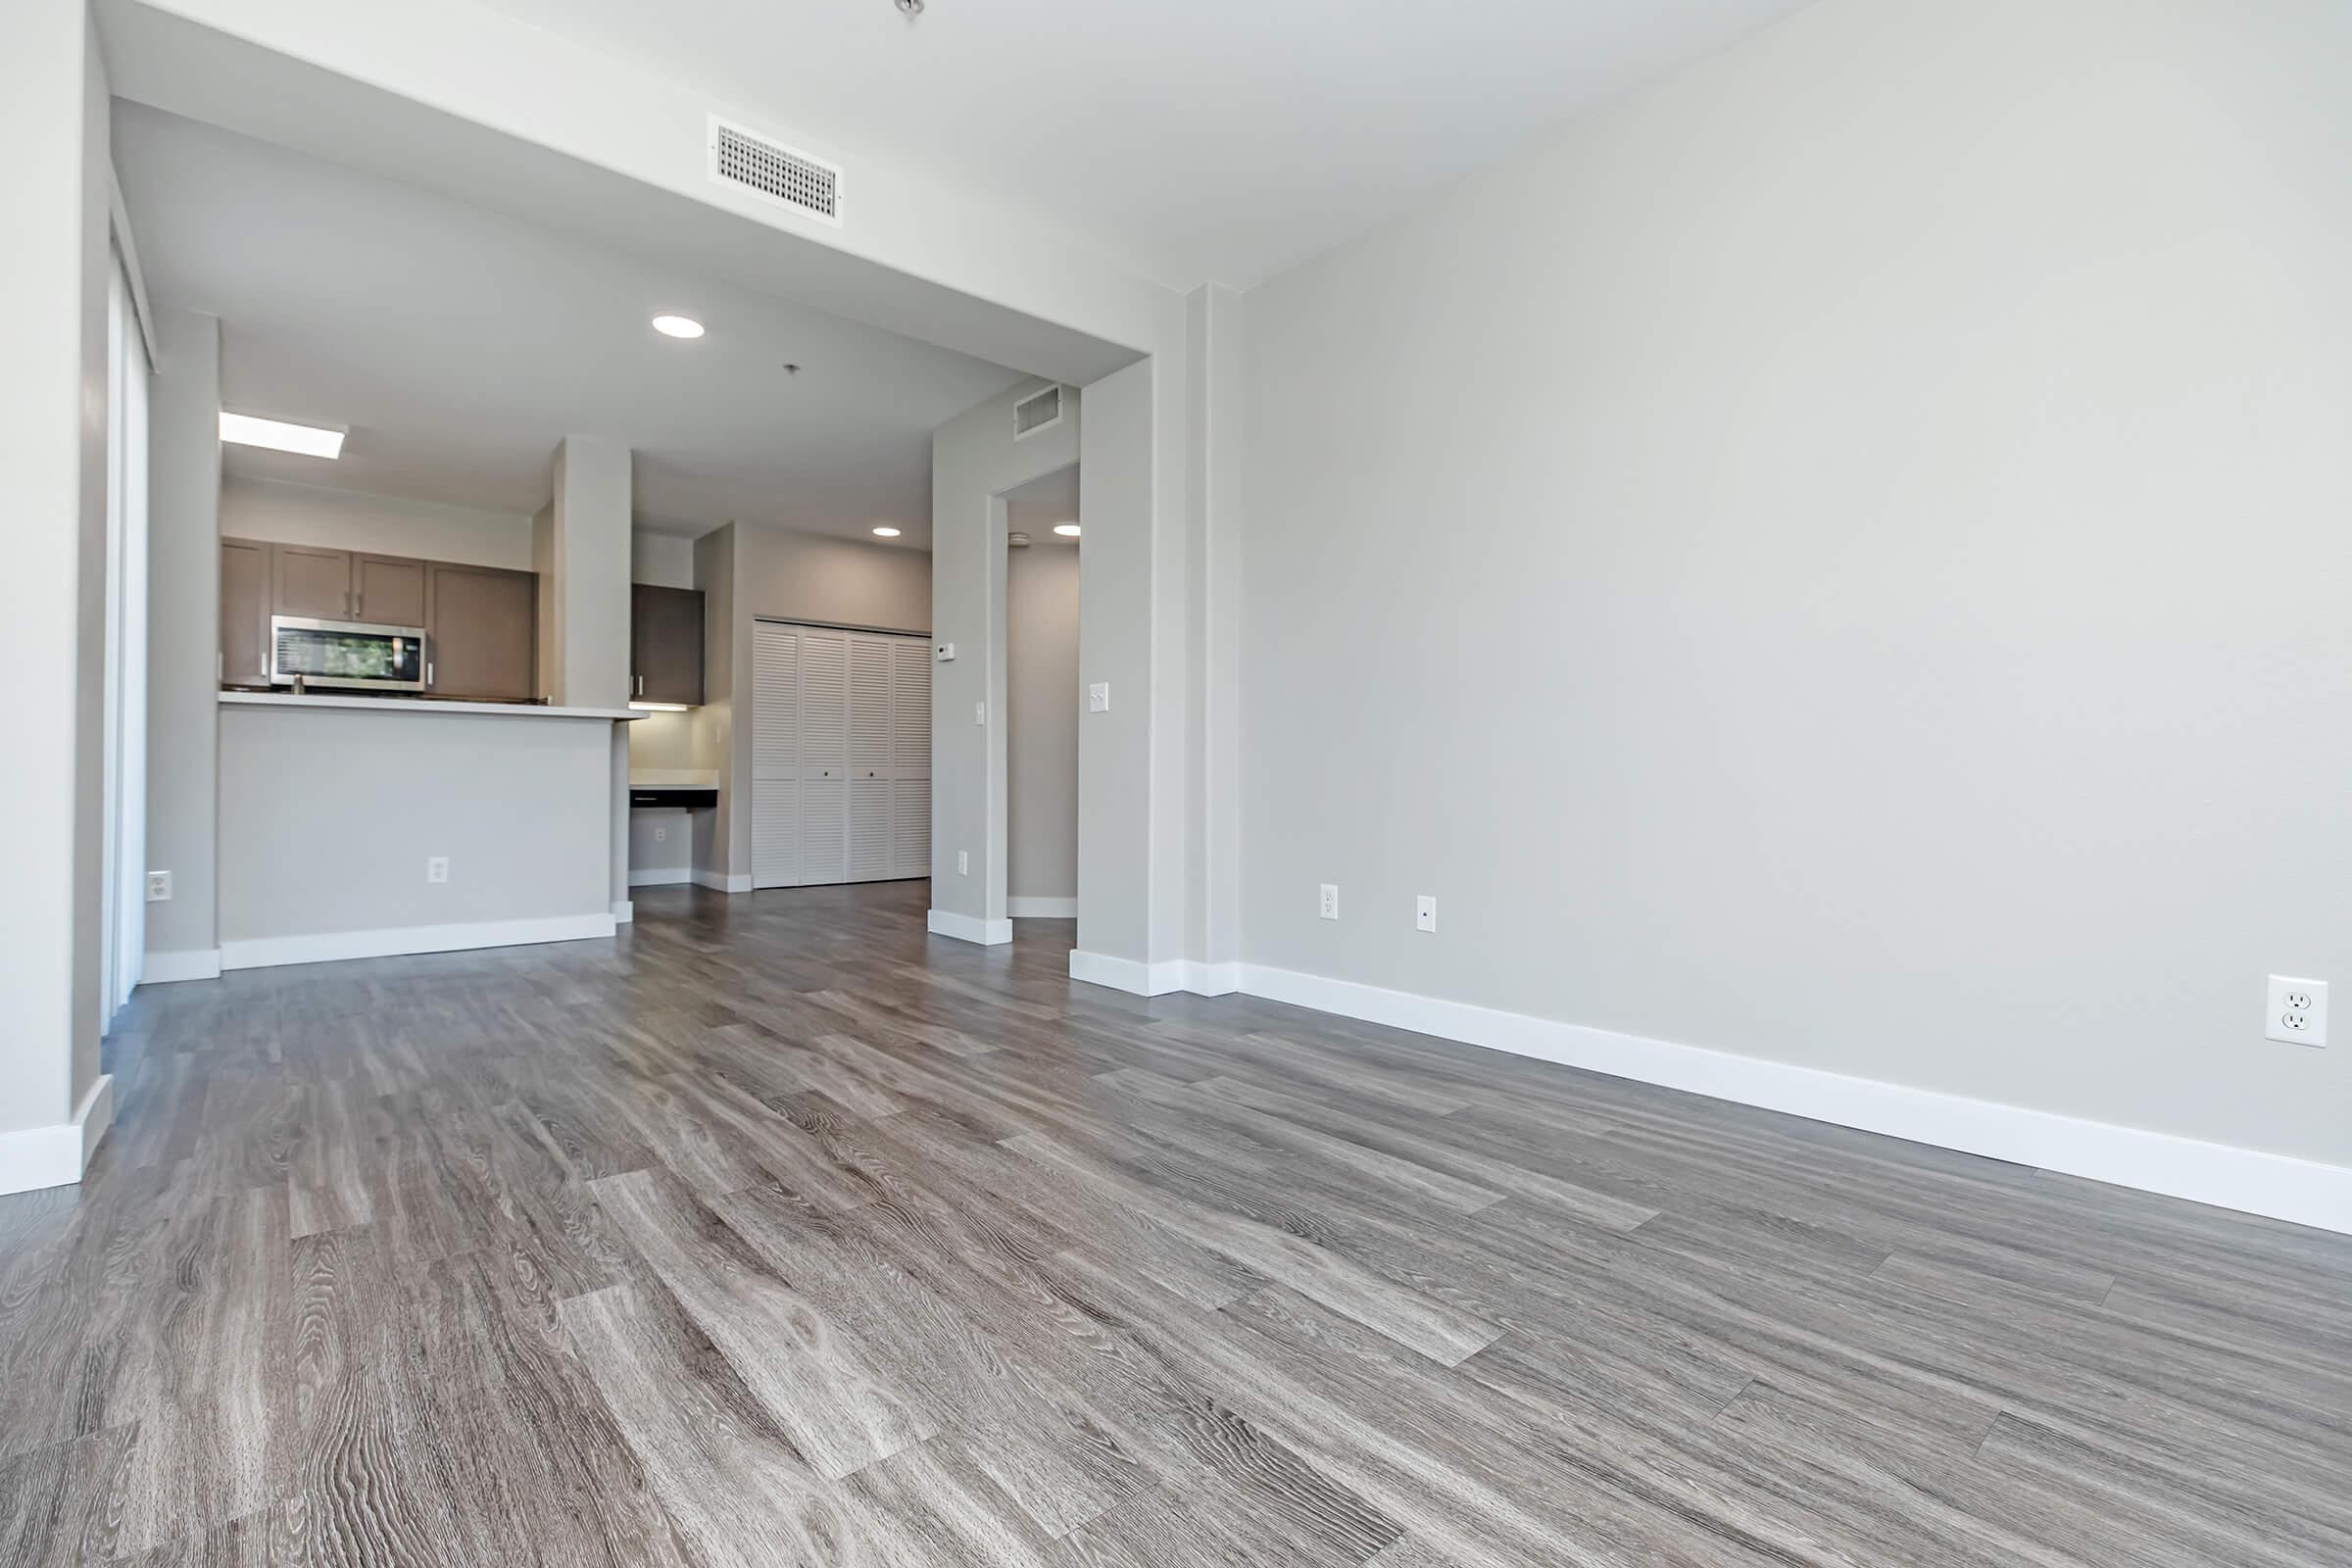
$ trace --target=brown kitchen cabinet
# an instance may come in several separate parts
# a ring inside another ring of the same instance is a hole
[[[429,693],[439,696],[529,702],[535,695],[537,579],[534,573],[442,563],[425,563],[424,567]]]
[[[631,699],[699,707],[705,700],[703,594],[699,591],[633,583],[631,634]]]
[[[417,560],[362,554],[354,556],[352,573],[356,620],[384,626],[425,627],[427,618],[426,594],[427,563]]]
[[[226,686],[268,686],[270,679],[270,617],[274,614],[423,628],[427,635],[427,694],[441,696],[512,701],[535,701],[537,577],[528,572],[223,537],[220,560],[220,680]]]
[[[270,621],[271,598],[270,546],[261,542],[222,538],[220,569],[220,682],[229,686],[265,686],[269,684]]]
[[[416,560],[278,543],[270,547],[272,613],[394,626],[423,626],[425,614],[425,563]]]
[[[352,557],[350,552],[279,543],[270,546],[272,614],[332,620],[355,620],[352,587]]]

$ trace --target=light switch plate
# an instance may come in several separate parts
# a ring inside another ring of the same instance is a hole
[[[1110,705],[1110,690],[1107,682],[1090,684],[1088,688],[1088,711],[1097,712],[1108,711]]]
[[[957,874],[969,876],[969,856],[968,851],[960,850],[957,853]]]
[[[986,726],[988,713],[988,706],[986,701],[975,703],[974,719],[975,725]]]

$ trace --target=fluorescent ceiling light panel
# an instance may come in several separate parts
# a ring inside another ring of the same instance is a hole
[[[305,425],[222,411],[220,416],[220,437],[227,442],[332,460],[339,459],[345,436],[345,431]]]

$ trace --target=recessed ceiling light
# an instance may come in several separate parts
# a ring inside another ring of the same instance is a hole
[[[220,437],[223,441],[331,460],[338,459],[346,436],[342,430],[315,427],[222,411],[220,416]]]
[[[1074,522],[1067,522],[1054,525],[1053,531],[1057,535],[1064,537],[1075,538],[1081,535],[1081,524]]]
[[[886,525],[872,527],[871,531],[875,536],[886,538],[895,538],[901,536],[902,530],[898,527]]]
[[[667,336],[682,339],[696,339],[704,335],[705,329],[701,322],[680,315],[665,314],[653,317],[652,324],[656,330]]]

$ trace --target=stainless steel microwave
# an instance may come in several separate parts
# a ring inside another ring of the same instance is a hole
[[[422,691],[426,684],[426,637],[423,629],[278,615],[270,618],[270,678],[273,686],[347,690]]]

